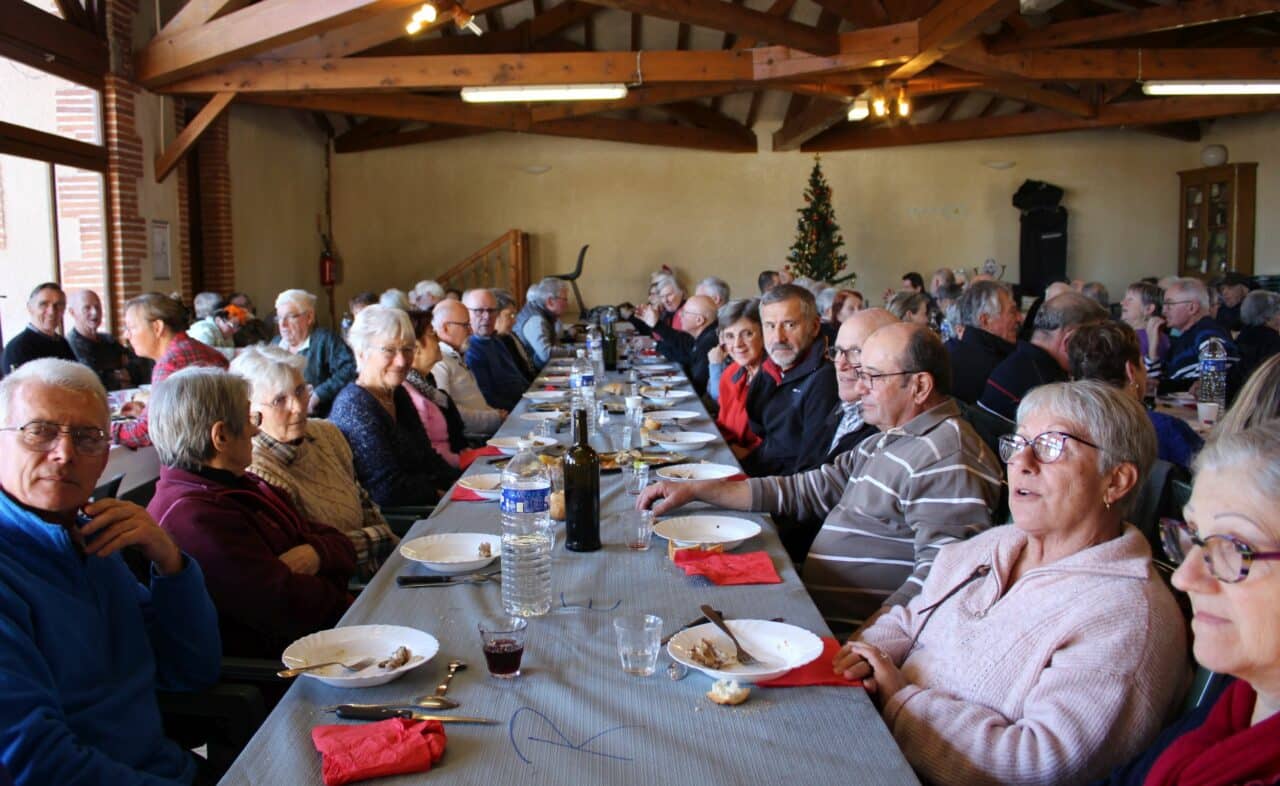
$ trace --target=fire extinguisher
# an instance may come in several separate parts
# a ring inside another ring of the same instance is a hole
[[[328,237],[322,234],[322,239],[324,248],[320,255],[320,280],[323,287],[332,287],[336,285],[337,275],[337,263],[331,252]]]

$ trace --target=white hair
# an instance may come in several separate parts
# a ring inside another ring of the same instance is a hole
[[[1202,311],[1208,312],[1211,302],[1209,291],[1205,284],[1198,279],[1186,277],[1172,279],[1166,290],[1166,303],[1170,300],[1182,299],[1177,297],[1170,297],[1169,292],[1174,291],[1180,293],[1183,297],[1192,299],[1198,302]]]
[[[1198,480],[1201,473],[1211,470],[1228,470],[1234,483],[1244,483],[1260,498],[1274,505],[1280,495],[1280,419],[1269,419],[1256,424],[1243,431],[1218,431],[1195,458],[1193,468]],[[1245,490],[1236,488],[1236,494]]]
[[[98,376],[93,370],[79,363],[55,358],[40,358],[26,363],[14,370],[0,381],[0,426],[12,427],[22,425],[8,423],[14,398],[19,388],[28,383],[46,385],[93,396],[100,407],[100,420],[105,427],[109,420],[107,393]]]
[[[728,302],[730,298],[730,289],[727,283],[721,278],[714,276],[709,276],[698,283],[696,290],[706,290],[708,296],[718,300],[721,305]]]
[[[250,385],[250,398],[271,399],[282,393],[292,393],[294,374],[303,375],[307,359],[276,346],[263,344],[242,348],[231,362],[229,372],[247,380]]]
[[[421,280],[415,285],[412,291],[412,295],[419,296],[428,295],[437,300],[443,299],[445,295],[443,287],[437,282],[433,280]]]
[[[297,306],[301,311],[314,313],[317,300],[316,296],[302,289],[287,289],[279,294],[276,299],[274,305],[277,310],[281,309],[283,306],[291,304]]]
[[[410,320],[406,311],[398,308],[376,305],[364,308],[356,316],[348,334],[348,341],[356,357],[358,365],[362,365],[362,356],[379,342],[389,341],[398,341],[407,343],[416,342],[416,337]]]
[[[1255,290],[1246,295],[1240,305],[1241,320],[1245,325],[1254,326],[1264,325],[1280,313],[1280,293],[1263,290]]]
[[[829,287],[823,290],[816,295],[815,302],[820,315],[831,310],[838,290]]]
[[[379,299],[379,305],[389,308],[398,309],[405,312],[409,311],[412,307],[405,293],[401,290],[395,288],[391,288],[382,293]]]
[[[193,308],[196,319],[203,319],[212,315],[220,306],[222,302],[222,296],[215,292],[202,292],[195,295],[193,299]]]
[[[244,378],[213,367],[189,367],[176,372],[154,387],[147,409],[150,436],[163,465],[188,470],[198,470],[217,454],[212,435],[213,425],[221,421],[232,435],[242,435],[248,423],[249,407],[249,384]]]

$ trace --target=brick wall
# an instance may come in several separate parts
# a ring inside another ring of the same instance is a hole
[[[228,153],[229,143],[228,112],[223,112],[221,116],[207,128],[198,143],[203,255],[204,290],[228,293],[235,288],[235,275],[232,239],[231,186]]]

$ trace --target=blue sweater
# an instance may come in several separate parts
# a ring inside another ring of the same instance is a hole
[[[167,578],[153,573],[149,589],[138,583],[118,553],[107,559],[78,556],[66,529],[38,518],[0,491],[0,639],[0,762],[18,786],[191,783],[196,771],[194,760],[164,735],[155,690],[201,690],[218,681],[221,649],[215,612],[198,565],[188,557],[183,571]]]
[[[491,407],[510,411],[516,406],[532,381],[523,374],[506,346],[495,338],[472,335],[469,340],[465,357],[467,367],[473,374],[486,401]]]

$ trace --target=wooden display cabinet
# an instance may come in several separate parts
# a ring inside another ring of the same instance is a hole
[[[1208,279],[1227,272],[1236,272],[1249,275],[1253,273],[1255,237],[1256,163],[1234,163],[1179,172],[1180,184],[1180,209],[1178,275]]]

